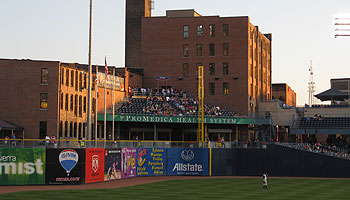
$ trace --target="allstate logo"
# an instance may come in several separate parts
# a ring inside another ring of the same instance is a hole
[[[192,150],[183,150],[181,153],[181,158],[185,161],[189,161],[193,160],[195,154],[194,153]]]
[[[78,163],[79,157],[78,153],[74,150],[70,149],[65,149],[67,150],[63,150],[59,155],[59,162],[61,165],[65,170],[67,174],[68,177],[71,171],[75,166]]]

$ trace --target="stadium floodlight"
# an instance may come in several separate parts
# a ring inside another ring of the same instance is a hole
[[[334,15],[333,22],[334,20],[334,34],[335,38],[343,36],[347,37],[350,36],[350,14],[336,14],[338,15]]]

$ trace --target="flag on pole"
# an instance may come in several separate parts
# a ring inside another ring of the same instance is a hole
[[[108,73],[108,68],[106,59],[106,55],[105,57],[105,71],[106,79],[107,81]]]

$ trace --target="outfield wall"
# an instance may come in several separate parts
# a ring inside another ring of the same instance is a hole
[[[273,145],[265,149],[229,149],[183,148],[128,148],[114,149],[96,148],[64,149],[26,148],[0,148],[0,185],[62,185],[81,184],[115,180],[143,176],[182,176],[186,175],[191,176],[259,176],[263,173],[267,173],[271,176],[314,177],[327,177],[350,178],[350,161],[329,156]]]

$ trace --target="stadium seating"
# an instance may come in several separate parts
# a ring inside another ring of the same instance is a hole
[[[350,128],[350,117],[315,117],[311,118],[302,118],[299,125],[299,128]]]

